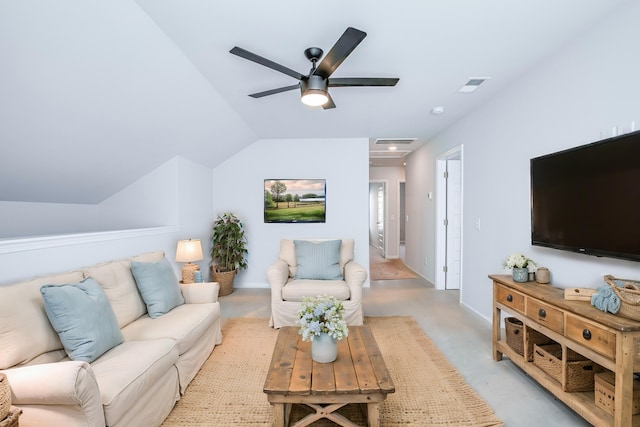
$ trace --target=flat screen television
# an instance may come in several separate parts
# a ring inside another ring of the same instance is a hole
[[[531,189],[531,240],[533,245],[599,256],[640,261],[640,130],[586,145],[530,159]]]

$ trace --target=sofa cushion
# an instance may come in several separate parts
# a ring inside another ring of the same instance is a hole
[[[163,251],[154,251],[156,252],[151,252],[138,255],[133,257],[127,258],[128,261],[145,262],[158,262],[165,258],[165,255]]]
[[[117,425],[118,421],[128,412],[141,395],[150,394],[158,382],[168,370],[176,369],[175,364],[178,360],[178,350],[175,342],[169,338],[149,341],[127,341],[109,351],[91,364],[101,393],[105,416],[107,425]]]
[[[152,318],[156,318],[168,312],[176,306],[184,304],[184,300],[180,291],[179,285],[172,267],[168,260],[165,258],[158,262],[152,263],[131,261],[131,269],[138,288],[147,307],[148,314]]]
[[[42,286],[40,290],[44,301],[45,310],[51,323],[58,334],[67,354],[73,360],[91,362],[124,340],[112,309],[101,287],[95,280],[89,278],[78,284],[48,285]]]
[[[55,359],[63,358],[65,353],[57,351],[63,348],[58,335],[51,325],[46,314],[40,291],[41,285],[50,284],[77,283],[84,279],[81,271],[67,273],[41,277],[28,281],[6,286],[0,286],[0,369],[7,369],[15,365],[27,363],[42,354],[50,352],[57,355]],[[52,359],[46,361],[58,361]]]
[[[294,240],[297,264],[297,271],[295,275],[295,279],[330,280],[337,280],[342,278],[342,273],[339,264],[339,259],[341,240],[328,240],[319,242],[315,242],[306,240]]]
[[[146,306],[139,292],[131,270],[130,260],[118,260],[99,264],[93,266],[82,268],[86,277],[91,277],[97,281],[102,288],[110,303],[114,312],[120,328],[124,327],[147,312]]]
[[[125,341],[142,340],[152,340],[160,338],[170,338],[176,341],[180,356],[186,352],[196,344],[220,316],[220,305],[216,303],[206,303],[202,304],[186,304],[178,306],[165,315],[154,319],[144,316],[125,327],[122,331]]]
[[[290,301],[301,302],[304,296],[314,297],[325,294],[333,296],[342,301],[347,301],[350,297],[350,292],[348,287],[344,281],[340,280],[290,280],[282,289],[282,297],[284,301]]]

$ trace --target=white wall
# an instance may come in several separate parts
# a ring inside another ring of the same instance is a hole
[[[98,204],[31,203],[0,201],[0,238],[7,238],[113,230],[177,224],[178,214],[177,194],[179,158],[176,157],[111,197]]]
[[[20,203],[2,202],[2,211],[12,222],[2,223],[3,231],[20,230],[11,238],[0,239],[0,283],[4,284],[46,274],[65,271],[83,266],[150,251],[163,250],[172,262],[175,257],[176,240],[191,238],[201,238],[204,252],[208,250],[209,229],[211,221],[212,190],[210,169],[185,159],[177,157],[162,166],[99,205],[63,205],[40,203]],[[207,268],[208,262],[205,258],[200,264],[201,268]],[[173,264],[178,275],[181,266]],[[142,229],[138,231],[122,232],[126,229]],[[48,235],[39,238],[33,235]]]
[[[437,155],[434,149],[434,143],[429,143],[415,152],[407,159],[406,166],[405,205],[408,219],[406,223],[405,264],[435,285],[435,250],[436,244],[435,211],[435,196],[432,200],[427,198],[427,193],[431,192],[435,194],[436,181],[435,177],[436,159]],[[423,263],[426,257],[428,264]]]
[[[405,171],[403,167],[371,167],[369,171],[369,178],[370,182],[385,182],[386,209],[385,214],[385,220],[386,258],[400,258],[399,250],[400,238],[400,222],[401,222],[399,205],[400,203],[400,182],[405,182]]]
[[[248,268],[239,273],[234,284],[238,287],[267,287],[266,270],[278,258],[280,238],[334,238],[349,237],[355,239],[355,260],[368,269],[368,138],[363,138],[349,139],[310,139],[260,140],[229,159],[213,170],[213,204],[215,216],[230,211],[239,216],[245,226],[248,243]],[[263,216],[264,179],[326,179],[326,223],[308,224],[265,224]]]
[[[407,163],[407,202],[410,217],[418,215],[425,219],[426,230],[410,221],[407,228],[407,254],[414,250],[420,252],[408,262],[410,266],[422,255],[432,260],[435,206],[425,201],[426,192],[434,190],[435,158],[454,146],[464,143],[464,279],[461,296],[462,302],[488,319],[491,315],[491,283],[486,275],[501,272],[504,258],[514,252],[522,252],[552,271],[552,285],[562,287],[597,287],[603,284],[602,276],[608,274],[628,278],[640,277],[640,263],[595,257],[530,246],[529,160],[533,157],[588,143],[611,135],[613,125],[628,130],[631,122],[640,123],[640,86],[635,83],[640,70],[637,48],[640,32],[637,19],[640,14],[640,3],[630,1],[625,8],[560,50],[539,67],[532,70],[499,96],[440,135],[412,156]],[[434,276],[434,265],[429,265],[425,275],[429,278]],[[475,230],[476,219],[481,219],[481,230]],[[418,235],[419,241],[408,241]]]

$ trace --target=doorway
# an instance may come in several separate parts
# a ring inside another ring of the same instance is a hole
[[[369,233],[369,237],[370,245],[377,249],[381,257],[386,258],[386,252],[385,225],[386,203],[386,182],[370,182],[369,187],[369,202],[370,206]]]
[[[399,231],[399,255],[400,259],[404,262],[406,261],[406,220],[405,197],[405,182],[400,180],[399,185],[399,213],[398,217]]]
[[[462,248],[463,243],[462,226],[463,208],[462,204],[463,198],[463,149],[462,145],[445,153],[437,158],[436,166],[437,180],[436,207],[436,289],[460,289],[462,282]]]

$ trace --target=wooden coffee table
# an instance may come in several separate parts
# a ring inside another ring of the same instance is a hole
[[[282,327],[279,332],[270,367],[263,389],[274,410],[274,426],[288,426],[292,404],[306,405],[316,411],[295,423],[295,427],[306,426],[319,419],[326,418],[342,426],[358,426],[335,411],[348,404],[366,404],[368,426],[380,426],[379,404],[386,399],[387,394],[395,392],[395,388],[375,340],[369,328],[365,326],[349,326],[349,337],[338,342],[338,355],[335,362],[325,364],[314,362],[311,358],[311,343],[302,341],[298,327]]]

